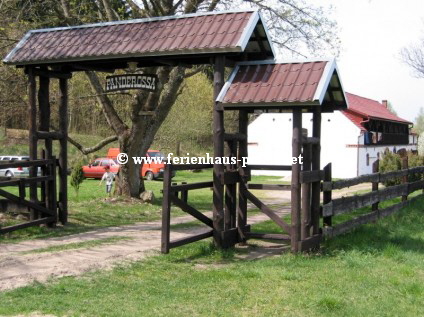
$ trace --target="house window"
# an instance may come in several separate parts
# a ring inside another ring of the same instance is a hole
[[[366,155],[366,165],[369,166],[370,162],[370,158],[368,152]]]

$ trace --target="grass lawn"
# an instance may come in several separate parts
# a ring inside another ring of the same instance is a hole
[[[365,225],[353,232],[326,242],[320,254],[296,255],[289,254],[256,260],[240,259],[244,251],[217,251],[211,246],[210,241],[203,241],[172,250],[170,254],[152,257],[129,266],[117,268],[108,272],[94,272],[78,278],[62,278],[46,285],[36,284],[0,294],[0,315],[29,314],[33,312],[65,316],[424,316],[424,197],[399,212],[374,224]]]

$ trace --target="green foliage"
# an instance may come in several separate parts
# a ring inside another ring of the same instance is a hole
[[[424,132],[424,108],[422,107],[421,106],[418,114],[414,121],[414,129],[418,135]]]
[[[409,168],[421,166],[424,166],[424,157],[419,155],[416,155],[411,152],[408,152],[408,166]],[[422,173],[419,173],[415,174],[410,174],[409,177],[409,181],[412,182],[418,181],[422,179]]]
[[[422,156],[424,156],[424,131],[420,133],[418,139],[418,154]]]
[[[390,151],[386,151],[381,160],[380,161],[379,172],[385,172],[396,171],[402,169],[402,160],[401,156]],[[424,157],[413,153],[408,151],[407,155],[408,161],[408,167],[411,168],[413,167],[424,166]],[[400,185],[401,181],[400,177],[383,182],[384,185],[387,186]],[[410,183],[416,181],[423,179],[421,174],[410,174],[408,179]]]
[[[399,155],[392,152],[388,150],[386,150],[380,161],[379,166],[379,171],[383,173],[386,172],[394,171],[402,169],[401,168],[401,159]],[[383,184],[386,186],[391,186],[400,184],[400,179],[392,179],[385,181]]]
[[[82,167],[82,161],[80,160],[75,163],[72,169],[72,171],[70,179],[70,183],[73,188],[74,188],[76,195],[77,199],[78,198],[78,194],[79,192],[80,186],[84,180],[84,177]]]

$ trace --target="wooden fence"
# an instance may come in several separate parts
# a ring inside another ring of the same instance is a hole
[[[20,206],[28,208],[31,215],[29,221],[5,227],[0,227],[0,234],[2,234],[21,229],[42,224],[55,225],[58,218],[58,203],[56,191],[57,160],[54,158],[28,161],[19,161],[0,163],[0,169],[27,167],[32,170],[29,177],[16,179],[10,178],[4,178],[0,180],[0,195],[10,201]],[[27,194],[26,190],[27,186],[31,189],[35,188],[35,192],[41,199],[27,199]],[[18,187],[18,195],[4,189],[4,187]],[[39,168],[42,175],[37,176],[37,169]],[[39,189],[39,193],[37,193],[37,186]]]
[[[323,222],[322,232],[324,236],[330,238],[347,232],[363,224],[374,222],[381,218],[388,216],[401,209],[415,199],[408,200],[408,195],[416,191],[424,188],[424,180],[421,179],[424,172],[424,166],[411,168],[407,167],[407,160],[403,159],[403,170],[381,173],[378,172],[378,160],[373,167],[373,173],[350,179],[335,181],[331,181],[331,163],[324,168],[324,180],[322,184],[323,198],[322,212]],[[332,199],[333,191],[360,184],[370,182],[372,185],[372,191],[364,194],[357,195]],[[339,224],[333,225],[333,217],[337,215],[348,214],[366,206],[371,206],[371,212],[365,213]],[[402,201],[398,203],[385,208],[380,208],[379,203],[395,198],[402,197]],[[400,179],[401,184],[383,188],[379,187],[380,183],[394,179]],[[419,180],[409,182],[410,175],[421,175]]]

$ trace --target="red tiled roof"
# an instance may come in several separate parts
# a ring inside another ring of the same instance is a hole
[[[271,43],[267,36],[266,31],[260,23],[260,14],[256,11],[246,11],[244,12],[219,12],[136,20],[122,21],[70,27],[35,30],[29,31],[12,52],[5,58],[4,62],[18,65],[76,61],[95,59],[172,55],[235,52],[242,52],[247,48],[258,52],[260,45],[256,44],[248,46],[248,42],[255,28],[260,25],[265,48],[269,57],[273,57]]]
[[[367,119],[364,117],[352,112],[348,110],[343,111],[341,112],[360,129],[364,131],[366,131],[366,130],[361,123],[362,122]]]
[[[363,119],[367,119],[371,118],[392,121],[411,124],[412,123],[399,117],[391,112],[383,105],[377,101],[362,97],[346,92],[346,96],[348,101],[349,107],[348,111],[343,112],[350,120],[353,115],[357,117],[363,117]]]
[[[322,104],[325,96],[327,95],[327,88],[332,84],[337,84],[339,89],[338,101],[345,104],[342,87],[336,82],[340,82],[332,76],[337,75],[335,61],[319,61],[287,63],[278,63],[270,61],[258,62],[242,63],[238,64],[229,80],[225,85],[217,100],[230,107],[236,105],[242,106],[256,104],[260,105],[265,104],[273,104],[281,106],[302,105],[309,105],[314,106]]]

